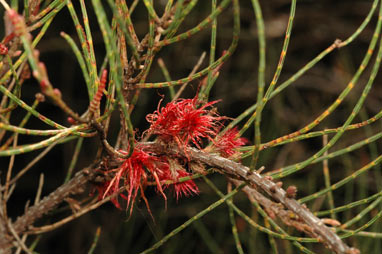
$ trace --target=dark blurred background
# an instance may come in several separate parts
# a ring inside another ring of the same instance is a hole
[[[200,195],[182,199],[177,202],[169,192],[166,210],[164,200],[151,189],[147,193],[155,222],[151,219],[143,202],[139,201],[131,217],[127,211],[116,209],[112,204],[108,204],[68,224],[41,237],[35,251],[41,253],[88,253],[97,227],[101,227],[101,235],[95,253],[137,253],[150,246],[169,232],[218,199],[214,192],[199,179]],[[367,50],[377,19],[375,14],[370,23],[355,41],[350,45],[335,51],[326,57],[282,93],[271,100],[264,110],[262,125],[262,141],[264,142],[297,130],[309,123],[331,104],[351,79]],[[300,0],[297,4],[296,15],[286,59],[278,84],[284,82],[337,39],[344,40],[356,31],[371,8],[372,1],[360,1]],[[217,106],[220,114],[234,118],[256,102],[257,93],[258,42],[254,12],[250,1],[240,1],[242,27],[239,44],[234,55],[224,64],[211,94],[211,100],[222,100]],[[80,114],[88,107],[87,93],[83,77],[75,57],[67,43],[59,35],[62,30],[78,41],[75,29],[68,11],[64,8],[55,18],[43,40],[38,45],[41,61],[45,62],[51,83],[61,90],[64,100]],[[230,226],[227,207],[223,205],[207,215],[176,236],[163,246],[155,253],[211,253],[211,244],[223,253],[236,253]],[[75,140],[56,147],[26,175],[20,180],[9,204],[9,214],[15,217],[22,213],[25,202],[29,199],[33,200],[40,173],[45,175],[43,195],[50,193],[63,183],[73,152]],[[286,0],[261,1],[266,30],[267,54],[266,85],[270,83],[278,62],[289,17],[290,1]],[[210,38],[210,28],[184,41],[166,47],[159,53],[168,68],[173,79],[186,77],[204,51],[209,52]],[[265,165],[267,172],[305,159],[322,147],[321,137],[266,150],[261,153],[259,165]],[[155,110],[162,94],[168,102],[168,91],[164,89],[143,90],[133,117],[134,126],[142,132],[148,127],[145,115]],[[368,77],[369,69],[336,112],[315,129],[339,127],[349,115]],[[269,253],[269,242],[265,234],[250,232],[248,225],[237,216],[238,230],[246,253]],[[297,185],[301,196],[317,191],[323,183],[321,170],[311,170],[308,179],[305,171],[283,181]],[[227,8],[218,18],[217,48],[216,55],[220,56],[232,41],[232,19],[231,8]],[[199,1],[180,29],[179,33],[193,27],[209,14],[210,1]],[[98,65],[102,63],[105,51],[101,34],[89,0],[89,14]],[[378,76],[372,92],[368,96],[363,112],[364,116],[373,115],[381,109],[380,75]],[[85,167],[94,159],[98,144],[98,138],[86,140],[75,170]],[[132,17],[138,35],[141,40],[148,30],[146,10],[141,0]],[[39,112],[56,121],[68,125],[65,115],[48,101],[38,107]],[[351,168],[356,169],[371,160],[367,150],[361,150],[347,159]],[[23,87],[22,99],[31,105],[39,88],[35,80],[31,79]],[[347,133],[336,148],[353,143],[364,137],[364,130]],[[15,169],[21,169],[41,151],[16,156]],[[155,59],[147,82],[156,82],[165,80]],[[238,206],[251,215],[251,209],[245,196],[240,194],[235,199]],[[192,98],[198,89],[199,81],[192,81],[182,97]],[[43,220],[38,223],[42,225],[51,223],[70,213],[59,210],[50,220]],[[115,142],[119,120],[115,116],[110,133],[110,143]],[[212,174],[211,179],[225,192],[226,178]],[[37,129],[47,128],[38,120],[32,117],[26,128]],[[19,108],[12,118],[12,123],[18,123],[25,113]],[[35,137],[20,136],[20,143],[32,143],[41,139]],[[342,170],[346,166],[344,161],[335,161],[331,164],[334,169]],[[344,176],[343,171],[332,175],[333,181],[340,180]],[[251,127],[244,135],[253,143],[253,132]],[[166,1],[154,1],[158,10],[163,8]],[[6,171],[7,159],[1,159],[1,171]],[[341,205],[343,193],[337,193],[336,204]],[[319,253],[326,253],[319,245],[311,248]],[[76,8],[79,14],[79,2],[73,1]],[[215,240],[205,244],[209,236]],[[279,246],[282,251],[283,242],[279,241]],[[202,66],[207,66],[208,56]],[[371,186],[369,192],[376,192]]]

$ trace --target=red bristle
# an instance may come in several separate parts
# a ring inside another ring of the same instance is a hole
[[[7,47],[2,43],[0,43],[0,55],[6,55],[8,52],[8,47]]]

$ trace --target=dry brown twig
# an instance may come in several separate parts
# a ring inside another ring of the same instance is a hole
[[[312,229],[312,233],[318,237],[320,241],[324,243],[327,247],[336,253],[353,254],[359,253],[359,250],[348,246],[329,228],[318,218],[312,214],[306,206],[299,204],[294,198],[289,198],[285,190],[269,179],[260,175],[256,172],[241,164],[214,154],[210,154],[193,148],[189,148],[182,150],[175,147],[165,147],[164,145],[157,143],[152,143],[147,145],[147,150],[155,152],[159,154],[165,153],[174,156],[185,155],[186,152],[189,159],[201,162],[207,165],[221,170],[225,175],[248,182],[252,186],[257,188],[265,192],[275,200],[280,203],[286,208],[295,214],[308,226]]]
[[[248,167],[215,154],[208,153],[192,148],[180,149],[176,146],[170,147],[159,143],[148,142],[142,143],[147,151],[153,152],[159,155],[163,154],[186,157],[193,161],[204,164],[211,167],[217,168],[220,172],[233,179],[232,181],[237,184],[243,181],[249,183],[243,190],[249,197],[254,199],[262,205],[266,211],[270,211],[280,217],[285,224],[296,228],[303,231],[312,236],[316,237],[330,249],[336,253],[351,254],[360,253],[357,249],[348,246],[328,227],[318,218],[312,214],[306,206],[300,204],[276,183],[270,179],[262,176],[254,171],[250,171]],[[83,186],[94,180],[99,163],[93,165],[77,173],[69,182],[65,184],[33,206],[27,209],[26,213],[15,221],[12,225],[13,233],[0,239],[0,253],[6,253],[12,246],[12,241],[18,240],[14,238],[14,232],[18,235],[28,232],[30,234],[40,233],[39,229],[34,231],[32,226],[35,221],[54,208],[72,194],[76,194],[83,191]],[[111,195],[109,198],[82,208],[81,210],[56,224],[60,226],[96,208],[110,199]],[[42,232],[48,231],[57,228],[54,223],[52,228],[48,226],[40,228]],[[291,221],[286,214],[292,211],[298,219]],[[274,199],[278,204],[263,195],[258,190],[264,192]],[[282,208],[278,205],[282,203]]]
[[[0,224],[0,233],[4,231],[3,237],[0,238],[0,253],[8,253],[10,249],[14,240],[18,240],[14,236],[13,232],[10,232],[10,228],[18,235],[22,234],[38,219],[42,217],[42,216],[55,208],[69,196],[75,194],[82,192],[87,183],[95,176],[94,165],[84,169],[76,174],[70,181],[63,185],[58,188],[53,192],[34,205],[28,208],[24,214],[16,219],[13,223],[9,222],[12,227],[7,226],[8,231],[4,226]],[[2,218],[2,223],[4,220],[4,213],[1,214]]]

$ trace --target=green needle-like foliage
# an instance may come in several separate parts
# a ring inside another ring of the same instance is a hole
[[[104,0],[0,0],[3,17],[0,46],[0,252],[53,253],[49,232],[62,228],[53,238],[65,252],[118,253],[341,253],[343,247],[350,253],[382,253],[382,241],[381,104],[382,18],[382,0],[364,1],[313,1],[166,0]]]

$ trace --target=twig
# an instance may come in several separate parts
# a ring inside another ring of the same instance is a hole
[[[20,177],[22,176],[31,168],[41,159],[54,147],[56,146],[59,141],[55,141],[57,142],[54,142],[43,151],[30,162],[30,163],[17,173],[17,175],[10,180],[9,183],[11,185],[15,184]],[[0,187],[0,191],[3,191],[5,187]]]
[[[4,203],[0,202],[0,234],[2,237],[3,241],[8,240],[6,241],[11,241],[11,239],[9,235],[7,233],[7,221],[6,217],[4,213],[4,209],[3,204]],[[7,254],[9,251],[1,249],[1,245],[0,248],[0,253],[2,253]],[[1,190],[0,193],[0,200],[4,199],[1,197],[3,196]]]
[[[40,227],[31,227],[31,230],[26,233],[31,234],[39,234],[54,230],[55,229],[91,211],[99,207],[114,198],[122,192],[125,191],[125,187],[121,187],[117,192],[112,195],[108,196],[101,200],[95,203],[93,203],[83,208],[77,212],[59,221],[49,225],[47,225]]]
[[[203,62],[204,58],[205,58],[206,54],[207,53],[203,52],[198,61],[191,72],[188,77],[190,77],[195,74],[195,73],[199,68],[200,66]],[[185,88],[188,84],[190,82],[185,82],[180,88],[177,92],[173,99],[173,101],[177,100]]]
[[[20,247],[28,254],[33,254],[25,245],[23,241],[20,238],[14,228],[10,220],[9,219],[7,225],[9,230],[13,236],[16,240],[19,246]]]
[[[333,250],[334,252],[344,254],[352,254],[359,253],[359,250],[348,246],[318,218],[311,213],[306,207],[298,203],[295,199],[289,198],[284,190],[275,183],[267,178],[263,177],[255,172],[251,172],[249,168],[245,166],[230,160],[214,154],[210,154],[193,148],[188,148],[183,150],[175,147],[167,147],[158,143],[146,143],[147,150],[150,150],[159,154],[170,154],[174,156],[184,155],[191,160],[201,162],[221,170],[225,175],[245,181],[262,190],[272,197],[298,216],[305,224],[309,226],[312,230],[328,248]]]
[[[286,210],[281,206],[275,202],[272,201],[250,186],[245,186],[242,190],[247,196],[251,202],[256,202],[260,204],[264,208],[268,215],[272,218],[276,216],[287,226],[291,226],[297,229],[313,236],[318,237],[311,230],[309,226],[308,226],[295,215],[296,214],[291,215],[290,211]],[[229,180],[237,186],[243,183],[243,181],[238,180],[231,178]]]
[[[35,221],[53,209],[64,200],[68,196],[82,192],[85,185],[87,183],[94,178],[96,173],[94,169],[97,164],[97,162],[77,173],[70,181],[56,189],[56,190],[47,196],[38,203],[33,206],[28,208],[24,215],[20,216],[13,224],[14,231],[18,234],[25,232],[28,227],[32,225]],[[12,247],[10,238],[5,236],[0,238],[0,252],[6,252]],[[4,214],[1,215],[4,217]]]
[[[111,146],[108,142],[106,138],[106,134],[103,127],[98,123],[94,121],[92,121],[92,125],[97,131],[99,133],[100,139],[106,152],[111,156],[114,157],[114,156],[118,158],[127,158],[131,155],[127,154],[124,154],[118,151]]]
[[[304,205],[299,204],[296,200],[292,198],[279,186],[268,178],[262,176],[256,172],[250,172],[249,168],[230,160],[217,155],[208,153],[192,148],[179,149],[179,147],[171,147],[158,143],[150,142],[140,143],[148,151],[154,152],[158,154],[167,154],[173,156],[183,156],[188,158],[193,161],[201,162],[209,166],[216,168],[229,177],[249,183],[251,187],[244,188],[248,193],[264,206],[267,211],[271,211],[283,217],[284,210],[275,208],[278,204],[271,201],[258,192],[253,187],[260,189],[298,216],[298,220],[294,221],[286,219],[282,220],[288,225],[291,225],[316,237],[330,249],[337,253],[350,254],[360,253],[357,249],[348,247],[345,243],[318,218],[311,213]],[[25,214],[17,219],[13,226],[14,230],[18,234],[25,232],[36,220],[54,208],[66,198],[72,194],[84,191],[83,186],[95,177],[95,164],[77,173],[69,182],[65,184],[36,204],[28,209]],[[98,207],[113,197],[111,196],[101,201],[87,207],[63,220],[48,226],[33,229],[27,233],[41,233],[51,230],[92,210]],[[3,237],[0,241],[0,250],[6,250],[11,247],[11,239]]]
[[[21,239],[22,242],[25,243],[27,236],[27,234],[24,234]],[[16,251],[15,254],[20,254],[22,249],[20,246]]]
[[[44,174],[42,173],[41,172],[40,176],[38,188],[35,199],[34,204],[35,205],[39,203],[40,201],[40,200],[42,189],[44,182]]]
[[[0,202],[2,202],[2,206],[4,219],[7,219],[7,202],[10,197],[9,189],[10,185],[11,184],[9,184],[12,173],[13,165],[14,165],[15,155],[12,155],[10,158],[9,162],[8,167],[6,178],[4,194],[3,193],[3,198]],[[14,149],[17,145],[18,141],[18,135],[16,134],[14,139],[13,142],[13,147]]]

